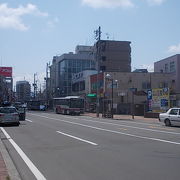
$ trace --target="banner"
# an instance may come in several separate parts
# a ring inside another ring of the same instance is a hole
[[[12,67],[0,67],[0,75],[6,77],[12,77]]]
[[[170,104],[169,101],[169,88],[162,88],[160,89],[161,88],[157,89],[148,90],[147,97],[148,101],[149,111],[158,112],[167,111],[165,110],[169,109]]]

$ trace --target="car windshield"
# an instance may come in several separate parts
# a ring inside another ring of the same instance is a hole
[[[13,113],[17,112],[15,108],[0,108],[0,113]]]

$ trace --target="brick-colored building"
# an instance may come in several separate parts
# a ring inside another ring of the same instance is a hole
[[[106,72],[110,71],[108,72],[131,72],[131,48],[130,46],[131,42],[127,41],[122,41],[104,40],[99,40],[95,45],[96,52],[99,52],[99,56],[97,57],[99,61],[99,67],[100,71]]]

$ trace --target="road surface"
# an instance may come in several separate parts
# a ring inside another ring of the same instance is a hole
[[[4,137],[3,142],[11,156],[15,165],[23,180],[45,179],[50,180],[145,180],[150,180],[154,179],[161,180],[180,180],[179,168],[180,162],[180,128],[176,127],[166,127],[158,122],[153,123],[125,120],[118,120],[95,118],[84,116],[75,116],[61,115],[50,112],[34,112],[32,111],[27,113],[26,121],[22,122],[19,127],[0,127]]]

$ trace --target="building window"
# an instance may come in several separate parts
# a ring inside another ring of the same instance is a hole
[[[124,103],[124,96],[121,96],[121,103]]]
[[[168,72],[168,64],[165,64],[165,72]]]
[[[175,62],[170,62],[170,72],[175,72]]]
[[[105,71],[106,70],[106,66],[100,66],[100,70],[103,71]]]
[[[159,84],[159,88],[168,88],[168,82],[160,82]]]
[[[106,61],[106,56],[102,56],[102,61]]]

